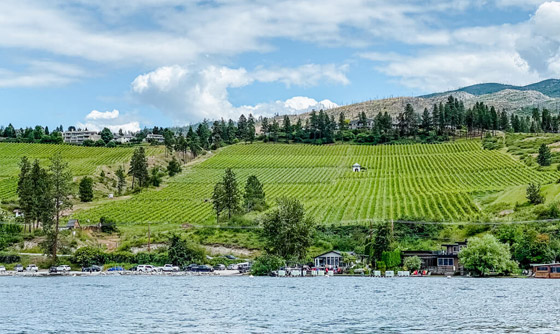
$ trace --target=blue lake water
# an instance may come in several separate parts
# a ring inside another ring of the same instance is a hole
[[[336,333],[468,332],[473,333],[550,333],[560,331],[560,280],[517,279],[427,278],[396,278],[390,279],[361,277],[315,278],[207,277],[187,276],[168,277],[154,276],[100,276],[94,277],[54,277],[42,278],[0,277],[0,333],[244,333],[313,332]]]

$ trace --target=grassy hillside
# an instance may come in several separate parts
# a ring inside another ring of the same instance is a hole
[[[239,184],[243,186],[248,176],[254,174],[263,182],[268,201],[273,204],[275,198],[282,196],[298,197],[320,224],[338,223],[347,224],[365,223],[369,219],[387,219],[412,218],[435,220],[473,220],[485,214],[484,209],[475,200],[477,194],[496,193],[511,188],[523,188],[528,182],[554,183],[560,175],[556,170],[539,171],[503,152],[482,150],[478,140],[438,144],[392,145],[368,146],[346,145],[322,146],[277,144],[241,144],[224,148],[214,156],[193,167],[171,180],[163,189],[146,191],[129,199],[110,202],[75,214],[76,218],[95,220],[102,216],[112,217],[126,226],[151,222],[164,222],[168,224],[215,224],[210,199],[213,186],[222,176],[225,168],[231,167],[237,175]],[[357,162],[366,168],[362,173],[351,172],[351,165]]]
[[[47,159],[54,155],[56,152],[60,152],[62,156],[69,164],[74,176],[93,175],[100,166],[110,166],[122,163],[128,163],[133,152],[134,148],[120,148],[86,147],[66,145],[32,144],[10,143],[0,143],[0,200],[7,200],[14,199],[16,195],[17,176],[19,172],[19,163],[22,156],[26,156],[32,160],[37,159],[46,163]],[[145,148],[147,149],[147,156],[162,154],[164,151],[164,147],[156,147],[150,146]]]

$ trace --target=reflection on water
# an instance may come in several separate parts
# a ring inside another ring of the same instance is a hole
[[[41,278],[0,277],[0,333],[73,333],[77,332],[92,333],[125,332],[148,333],[189,332],[204,333],[227,332],[326,332],[330,333],[411,332],[430,332],[513,333],[517,332],[546,333],[560,331],[560,280],[515,279],[423,278],[289,278],[112,276],[108,277],[63,277]]]

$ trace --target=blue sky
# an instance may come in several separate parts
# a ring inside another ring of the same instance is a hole
[[[145,126],[185,125],[205,119],[236,118],[242,113],[267,116],[277,113],[295,113],[391,96],[408,96],[448,90],[483,82],[498,82],[523,85],[545,79],[560,77],[560,3],[528,0],[370,1],[351,0],[295,1],[241,1],[124,0],[116,2],[86,0],[60,1],[8,0],[0,2],[0,125],[11,123],[18,127],[40,124],[52,127],[62,124],[98,129],[107,126],[113,129],[136,130]]]

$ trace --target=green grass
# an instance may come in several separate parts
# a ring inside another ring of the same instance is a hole
[[[78,176],[93,175],[100,166],[113,166],[122,163],[128,163],[133,152],[134,148],[130,147],[105,148],[103,147],[86,147],[67,145],[33,144],[11,143],[0,143],[0,200],[10,200],[15,199],[16,195],[17,176],[19,172],[19,164],[21,157],[26,156],[31,160],[38,159],[46,165],[48,158],[52,157],[55,153],[60,152],[62,156],[69,164],[74,176]],[[147,146],[147,156],[162,154],[164,151],[164,147]]]
[[[275,199],[281,196],[295,197],[301,200],[310,214],[321,224],[365,224],[369,219],[383,220],[405,218],[454,221],[475,220],[487,214],[475,201],[475,194],[500,192],[512,188],[523,189],[528,182],[554,183],[560,175],[556,170],[541,171],[527,166],[504,152],[482,150],[479,140],[461,141],[439,144],[386,145],[372,146],[342,145],[325,146],[274,144],[240,144],[224,148],[214,156],[192,167],[178,176],[169,180],[168,185],[162,189],[145,191],[127,200],[116,201],[78,212],[74,217],[96,221],[103,215],[117,220],[124,229],[145,229],[147,222],[160,223],[168,228],[184,223],[197,224],[214,224],[215,220],[210,200],[213,186],[221,177],[227,167],[233,168],[241,188],[249,175],[255,174],[263,182],[268,202],[273,205]],[[355,161],[366,168],[362,173],[355,173],[350,170]]]

